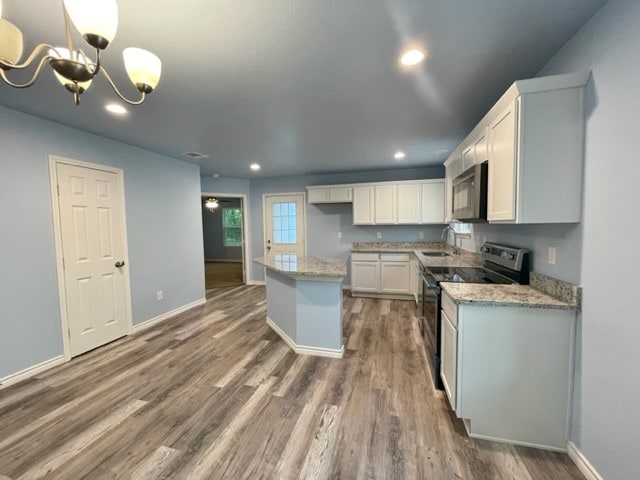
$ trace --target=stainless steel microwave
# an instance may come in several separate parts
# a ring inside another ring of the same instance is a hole
[[[460,221],[468,223],[487,222],[487,204],[488,162],[484,162],[470,168],[458,176],[453,179],[452,188],[452,208],[453,218]]]

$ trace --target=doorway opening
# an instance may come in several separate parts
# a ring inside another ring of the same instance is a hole
[[[226,288],[246,284],[247,278],[247,255],[246,248],[248,235],[247,228],[246,195],[202,193],[201,201],[203,232],[205,275],[205,288],[207,292],[217,288]]]

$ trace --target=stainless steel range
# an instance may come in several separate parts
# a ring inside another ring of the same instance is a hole
[[[530,250],[487,242],[481,248],[483,267],[424,267],[422,272],[423,282],[422,308],[423,322],[422,329],[427,355],[432,360],[435,384],[438,389],[443,389],[440,377],[440,330],[441,314],[440,309],[441,295],[440,282],[447,282],[495,284],[529,284]]]

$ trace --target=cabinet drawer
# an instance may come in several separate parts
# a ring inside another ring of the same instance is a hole
[[[351,255],[351,259],[354,261],[378,261],[379,259],[379,254],[377,253],[369,253],[357,252],[353,252]]]
[[[408,253],[381,253],[380,256],[380,260],[382,261],[386,261],[409,262],[410,258],[410,254]]]
[[[445,313],[451,322],[453,326],[457,328],[457,320],[458,314],[457,316],[458,311],[457,306],[450,297],[448,297],[443,291],[441,299],[442,305],[442,309]]]

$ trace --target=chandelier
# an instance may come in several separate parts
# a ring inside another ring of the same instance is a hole
[[[118,24],[118,7],[115,0],[63,0],[62,5],[66,38],[66,47],[56,46],[43,43],[36,46],[24,61],[20,63],[23,52],[23,33],[14,25],[2,17],[2,4],[0,0],[0,77],[9,85],[16,88],[28,88],[35,83],[45,64],[50,64],[58,81],[74,96],[75,105],[79,104],[80,95],[88,89],[94,77],[101,73],[119,98],[130,105],[140,105],[159,83],[161,69],[161,61],[157,56],[145,50],[137,48],[126,48],[123,52],[124,65],[129,78],[141,95],[138,100],[127,99],[118,89],[101,62],[101,51],[107,48],[115,36]],[[71,22],[89,46],[95,48],[95,57],[91,58],[81,49],[74,49],[70,26]],[[10,70],[22,70],[30,67],[36,65],[32,77],[25,83],[21,84],[10,81],[7,74]]]
[[[219,206],[219,201],[213,197],[209,197],[205,202],[205,207],[212,213],[216,212],[215,211]]]

